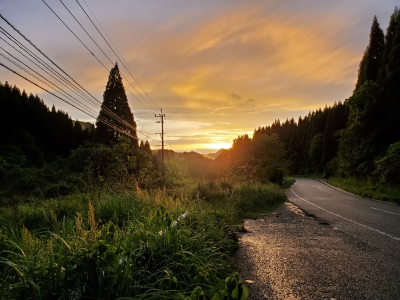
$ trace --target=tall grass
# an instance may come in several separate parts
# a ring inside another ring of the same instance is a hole
[[[233,184],[226,181],[213,182],[191,183],[189,190],[182,188],[170,191],[161,190],[150,192],[140,190],[106,195],[99,197],[89,194],[78,194],[58,199],[21,203],[14,207],[1,207],[0,234],[0,290],[2,299],[193,299],[247,299],[247,290],[237,275],[227,276],[233,272],[230,257],[237,247],[234,234],[239,220],[248,214],[266,212],[285,199],[278,187],[255,184]]]
[[[204,182],[198,183],[197,187],[193,189],[192,194],[199,198],[213,208],[228,211],[231,215],[231,221],[236,223],[240,222],[243,218],[257,218],[260,214],[270,212],[273,210],[280,204],[286,200],[286,198],[282,190],[278,185],[272,184],[263,184],[255,182],[245,182],[234,184],[229,183],[225,180],[220,181]]]

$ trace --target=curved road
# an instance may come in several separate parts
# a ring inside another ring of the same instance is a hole
[[[310,179],[296,178],[296,182],[287,193],[288,199],[309,214],[341,231],[346,233],[361,241],[378,248],[385,253],[391,254],[400,258],[400,207],[392,204],[364,198],[357,196],[329,186],[319,181]]]
[[[286,193],[289,200],[272,214],[268,214],[257,220],[245,220],[246,233],[240,235],[237,257],[239,274],[246,283],[250,292],[249,300],[271,299],[278,300],[306,300],[322,299],[327,300],[400,299],[400,206],[362,198],[331,187],[317,180],[298,178],[296,182]]]

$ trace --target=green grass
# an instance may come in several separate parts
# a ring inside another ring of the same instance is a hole
[[[247,291],[239,277],[233,273],[232,255],[237,248],[236,232],[242,218],[268,212],[286,199],[282,190],[274,185],[263,185],[255,183],[232,183],[225,180],[208,182],[188,181],[170,190],[143,191],[139,189],[112,194],[77,194],[55,199],[19,199],[12,204],[0,206],[0,274],[0,293],[4,299],[100,299],[212,299],[246,299]]]
[[[229,185],[226,181],[212,181],[214,182],[199,183],[197,187],[193,189],[192,194],[207,203],[211,208],[222,210],[229,208],[231,215],[231,222],[237,223],[241,222],[244,218],[257,218],[262,214],[270,212],[286,200],[286,198],[281,187],[274,184],[263,184],[255,182],[244,182],[233,185]]]
[[[400,204],[400,186],[389,185],[389,184],[376,183],[366,180],[353,178],[332,177],[328,178],[319,178],[334,186],[357,195],[364,197]]]
[[[354,194],[364,197],[394,203],[400,205],[400,186],[393,185],[389,184],[385,184],[366,179],[352,178],[345,178],[338,176],[333,176],[325,179],[322,175],[313,174],[306,176],[303,175],[299,176],[292,176],[295,177],[302,177],[318,179],[322,180],[326,182],[331,185]]]

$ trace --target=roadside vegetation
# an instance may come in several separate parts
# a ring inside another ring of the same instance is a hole
[[[235,271],[234,254],[238,246],[236,232],[242,228],[243,217],[256,217],[273,209],[286,200],[281,187],[286,166],[282,144],[276,136],[259,139],[249,151],[240,151],[241,138],[236,139],[232,151],[227,151],[220,160],[212,160],[195,153],[166,153],[165,176],[161,175],[160,152],[152,151],[148,142],[137,139],[135,121],[129,107],[117,65],[110,72],[104,95],[104,101],[95,127],[78,121],[73,122],[66,113],[47,108],[38,97],[30,96],[7,83],[0,87],[0,115],[5,123],[0,129],[3,138],[0,147],[0,299],[181,299],[246,300],[249,292]]]
[[[115,145],[96,144],[87,142],[72,151],[70,156],[56,159],[40,168],[26,167],[6,161],[0,195],[0,291],[3,299],[246,299],[249,293],[235,270],[234,254],[237,248],[236,232],[242,228],[242,219],[248,217],[255,217],[272,210],[286,199],[280,186],[235,174],[237,167],[227,168],[218,174],[207,158],[190,155],[183,161],[174,162],[173,158],[166,164],[178,166],[173,172],[169,171],[162,177],[155,157],[139,147],[132,147],[129,139],[121,137]],[[211,166],[199,173],[197,166],[201,163]],[[187,176],[187,172],[198,176]]]
[[[289,173],[308,177],[313,176],[320,177],[332,184],[359,195],[387,201],[399,203],[400,179],[400,120],[400,69],[400,10],[396,7],[390,19],[386,32],[382,30],[376,17],[373,18],[370,33],[370,39],[360,62],[355,89],[349,97],[332,105],[312,111],[296,120],[292,119],[284,121],[276,120],[270,125],[258,127],[251,138],[247,136],[239,137],[243,153],[253,147],[262,139],[270,139],[275,135],[282,144]],[[254,165],[260,166],[263,161],[251,159],[247,159],[243,169],[251,170]],[[275,174],[279,175],[279,169],[275,169],[269,179],[274,180]],[[266,152],[258,151],[262,156]]]
[[[353,178],[344,178],[334,176],[336,177],[324,178],[320,178],[323,180],[334,186],[360,196],[379,200],[391,202],[398,204],[400,204],[400,187],[395,185],[377,183],[375,182],[369,182],[361,179]]]
[[[252,182],[240,183],[228,180],[201,181],[192,179],[174,180],[175,185],[162,189],[145,190],[125,182],[125,189],[113,190],[110,186],[100,191],[84,192],[48,199],[42,198],[22,197],[12,205],[3,204],[0,209],[0,271],[3,275],[0,280],[0,291],[3,299],[187,299],[247,299],[247,290],[234,269],[233,254],[237,248],[236,233],[240,226],[242,218],[270,211],[286,199],[282,191],[277,185]]]
[[[148,141],[139,141],[136,132],[136,124],[129,106],[117,64],[111,69],[96,126],[71,120],[67,113],[48,108],[40,99],[6,83],[0,85],[0,129],[2,140],[0,147],[0,276],[0,294],[2,299],[167,299],[213,300],[247,299],[248,291],[236,271],[233,255],[237,247],[236,232],[241,229],[243,218],[255,218],[274,209],[286,199],[282,190],[293,184],[293,179],[285,179],[288,173],[305,175],[316,174],[334,185],[363,196],[400,203],[400,133],[392,128],[399,128],[399,81],[400,13],[396,7],[385,36],[375,17],[371,29],[371,39],[360,65],[358,80],[353,95],[344,101],[310,113],[296,122],[292,119],[256,129],[253,136],[243,135],[234,140],[231,149],[220,151],[213,161],[196,153],[166,152],[165,176],[161,176],[161,152],[151,151]]]

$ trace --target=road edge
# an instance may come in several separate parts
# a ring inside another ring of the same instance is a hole
[[[344,190],[337,187],[331,185],[324,181],[320,179],[312,179],[317,181],[318,181],[333,189],[349,194],[360,198],[374,201],[378,202],[385,203],[397,206],[397,204],[388,201],[376,200],[378,199],[369,198],[358,195],[355,194]],[[309,178],[311,179],[313,178]]]

